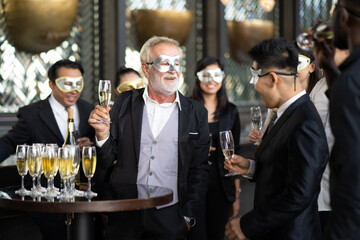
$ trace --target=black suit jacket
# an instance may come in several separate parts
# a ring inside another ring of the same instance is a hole
[[[245,235],[251,239],[284,239],[288,240],[295,239],[321,239],[321,233],[318,212],[317,200],[320,189],[320,182],[328,157],[328,146],[323,126],[315,107],[306,94],[289,106],[277,121],[270,131],[266,132],[260,146],[256,153],[256,169],[255,173],[256,187],[254,201],[254,209],[242,217],[240,225]]]
[[[342,72],[340,78],[336,80],[330,91],[330,121],[331,127],[335,140],[330,159],[330,191],[332,211],[329,221],[328,228],[328,232],[324,239],[339,239],[356,240],[360,239],[360,100],[360,77],[359,73],[360,65],[360,46],[352,51],[350,55],[342,64],[339,68]]]
[[[57,143],[60,147],[64,142],[64,141],[49,102],[49,98],[39,101],[23,107],[18,110],[17,116],[18,120],[9,132],[0,138],[0,162],[7,158],[11,154],[15,153],[17,145],[26,143],[26,144],[30,145],[34,143]],[[94,137],[94,130],[88,123],[88,119],[91,111],[93,110],[94,106],[84,100],[80,99],[76,103],[78,108],[80,117],[79,132],[81,137],[88,137],[92,140]]]
[[[181,109],[179,113],[178,148],[178,189],[179,203],[182,209],[184,216],[192,217],[197,215],[201,200],[204,198],[207,188],[208,166],[207,160],[209,148],[209,132],[206,109],[197,101],[184,97],[179,93],[180,97]],[[144,106],[144,101],[142,95],[145,89],[140,89],[122,93],[117,99],[113,107],[111,115],[111,136],[102,147],[98,149],[98,168],[105,169],[111,167],[115,159],[117,160],[111,174],[110,181],[111,184],[129,183],[133,184],[137,182],[138,165],[139,159],[142,122],[142,118]],[[198,133],[197,135],[189,134],[191,132]]]
[[[235,153],[239,155],[240,147],[240,134],[241,128],[239,116],[237,108],[233,103],[229,103],[229,107],[225,113],[219,117],[219,132],[222,131],[231,130],[234,138]],[[228,172],[224,167],[224,156],[221,150],[220,142],[215,146],[219,149],[217,157],[218,159],[218,167],[222,186],[227,199],[230,203],[235,201],[235,185],[233,177],[224,177]]]

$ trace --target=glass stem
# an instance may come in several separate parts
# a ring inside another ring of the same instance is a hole
[[[40,188],[41,186],[41,176],[42,175],[38,176],[37,180],[37,184]]]
[[[88,178],[88,192],[91,192],[91,178]]]
[[[36,180],[36,177],[33,177],[33,188],[35,191],[36,187],[36,182],[35,184]]]
[[[51,183],[51,189],[55,189],[54,182],[54,178],[52,178],[50,179]]]
[[[48,189],[50,192],[51,188],[51,178],[49,178],[48,181]]]
[[[21,189],[24,189],[24,176],[21,176]]]

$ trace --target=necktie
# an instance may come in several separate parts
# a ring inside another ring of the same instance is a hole
[[[267,131],[269,132],[275,123],[275,122],[277,118],[277,112],[275,112],[271,119],[269,124],[268,127]]]

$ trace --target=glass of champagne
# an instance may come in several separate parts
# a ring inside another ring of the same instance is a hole
[[[36,176],[37,178],[40,174],[41,170],[41,161],[42,161],[40,152],[39,147],[35,146],[28,146],[27,153],[27,162],[30,176],[32,177],[33,183],[33,188],[32,186],[30,195],[34,198],[41,196],[42,193],[37,190],[36,183],[35,184]]]
[[[70,177],[72,166],[72,160],[70,150],[70,148],[65,146],[58,149],[58,153],[59,169],[60,176],[64,183],[64,189],[58,198],[62,200],[67,200],[72,198],[69,191],[68,180]]]
[[[46,192],[44,196],[45,197],[49,198],[50,197],[54,197],[58,195],[56,191],[52,191],[51,186],[51,181],[54,177],[54,172],[55,164],[57,164],[57,157],[56,148],[53,146],[46,146],[43,152],[42,153],[42,160],[44,172],[44,174],[48,181],[48,187]]]
[[[41,166],[40,173],[37,179],[37,190],[42,193],[45,193],[46,192],[46,188],[45,188],[41,186],[41,177],[44,172],[43,166],[41,161]],[[40,154],[41,155],[44,150],[46,145],[42,143],[34,143],[33,145],[39,148]],[[42,157],[41,158],[42,160]]]
[[[21,196],[25,196],[30,194],[30,191],[26,190],[24,186],[24,177],[27,173],[28,172],[27,157],[27,145],[17,145],[16,150],[16,164],[18,172],[21,177],[21,187],[20,189],[15,191],[15,193],[21,195]]]
[[[88,179],[88,189],[86,193],[85,192],[85,197],[89,198],[90,199],[97,196],[97,193],[91,191],[91,179],[93,176],[95,172],[96,168],[96,148],[93,146],[85,146],[84,148],[83,146],[82,157],[82,166],[84,174]]]
[[[231,130],[226,130],[228,131],[221,131],[219,134],[221,148],[224,155],[227,160],[231,160],[231,159],[234,155],[234,141],[233,136]],[[240,174],[231,171],[225,175],[226,177],[231,176],[235,176]]]
[[[50,188],[53,193],[58,195],[59,193],[59,189],[54,186],[54,179],[58,172],[59,167],[58,154],[58,145],[55,143],[49,143],[45,145],[47,146],[46,147],[50,146],[50,147],[54,148],[54,153],[53,170],[53,178],[51,178],[50,183],[51,181]]]
[[[81,197],[85,194],[83,193],[85,192],[77,190],[75,187],[75,178],[78,173],[80,166],[80,150],[79,146],[75,145],[68,145],[66,146],[70,148],[70,153],[72,160],[72,167],[70,177],[70,190],[73,196]]]
[[[255,106],[257,107],[251,107],[250,110],[251,120],[252,124],[252,128],[259,132],[260,130],[261,132],[262,124],[262,114],[260,106]],[[259,140],[258,142],[255,142],[254,145],[258,145],[260,144]]]
[[[98,89],[98,93],[100,105],[104,108],[108,107],[110,103],[111,99],[111,81],[109,80],[100,80],[99,83]],[[97,121],[97,123],[105,123],[109,124],[110,122],[111,121],[104,119],[100,119],[102,120]]]

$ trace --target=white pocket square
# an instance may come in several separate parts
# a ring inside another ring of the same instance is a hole
[[[189,132],[190,135],[198,135],[198,132]]]

